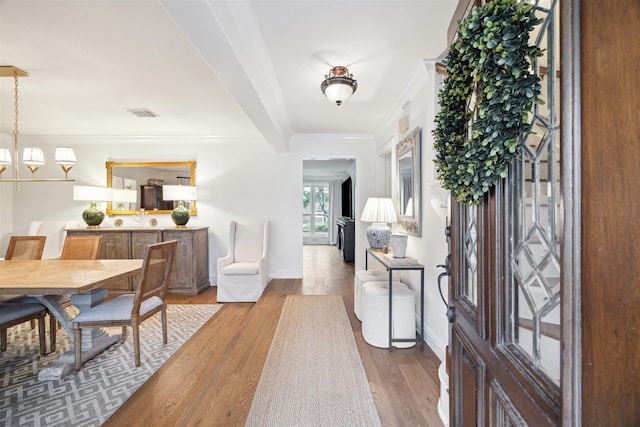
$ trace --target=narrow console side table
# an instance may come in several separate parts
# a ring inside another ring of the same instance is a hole
[[[389,274],[389,350],[392,350],[394,342],[415,342],[420,344],[421,351],[424,351],[424,338],[423,340],[424,318],[424,265],[417,262],[408,264],[399,262],[395,263],[386,259],[381,252],[367,248],[365,254],[365,270],[368,269],[368,257],[369,255],[385,267]],[[392,281],[393,271],[397,270],[415,270],[420,271],[420,318],[419,335],[415,339],[393,339],[393,333],[392,288],[393,279]]]

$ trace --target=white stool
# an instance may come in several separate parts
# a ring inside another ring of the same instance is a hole
[[[389,285],[387,281],[375,281],[366,283],[363,287],[363,312],[362,331],[364,340],[371,345],[384,348],[389,347]],[[415,299],[413,291],[403,284],[393,281],[392,304],[393,310],[392,317],[392,339],[416,339],[415,314]],[[416,342],[394,342],[393,346],[399,348],[406,348],[414,346]]]
[[[364,283],[371,281],[381,281],[388,277],[388,271],[384,270],[360,270],[355,273],[354,278],[354,313],[359,320],[362,320],[362,304],[363,298],[362,287]]]

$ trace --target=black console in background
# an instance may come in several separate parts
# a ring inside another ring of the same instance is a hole
[[[354,262],[355,246],[355,221],[348,217],[342,217],[336,220],[336,224],[338,229],[337,238],[337,247],[342,258],[346,262]]]

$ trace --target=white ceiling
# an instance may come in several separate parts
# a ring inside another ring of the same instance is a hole
[[[446,47],[446,31],[457,1],[361,0],[254,0],[250,1],[156,0],[0,0],[0,65],[15,65],[31,75],[19,80],[19,130],[22,135],[101,136],[124,137],[182,137],[210,139],[264,138],[278,151],[285,151],[293,134],[373,135],[417,70],[422,60],[440,56]],[[347,65],[360,85],[352,98],[339,107],[326,100],[319,89],[323,77],[333,65]],[[13,127],[13,78],[0,78],[0,131],[10,134]],[[148,108],[160,116],[155,118],[138,118],[126,112],[125,108]]]

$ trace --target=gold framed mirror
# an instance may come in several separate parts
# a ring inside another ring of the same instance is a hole
[[[135,215],[143,208],[150,214],[171,214],[174,207],[174,202],[164,201],[162,197],[162,185],[187,185],[196,186],[195,173],[196,161],[172,162],[134,162],[106,161],[107,177],[107,187],[119,189],[136,190],[137,196],[136,202],[108,202],[106,211],[107,215]],[[185,201],[185,206],[189,208],[190,215],[196,215],[196,201]]]
[[[420,128],[416,128],[400,141],[396,147],[396,175],[397,179],[396,196],[396,208],[398,215],[398,230],[400,233],[418,236],[421,236],[421,137]]]

